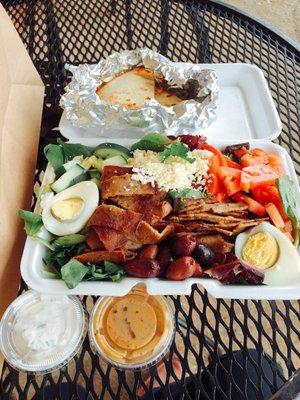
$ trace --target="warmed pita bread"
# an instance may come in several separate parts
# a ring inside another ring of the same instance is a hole
[[[137,109],[143,107],[146,101],[154,98],[154,81],[152,71],[148,70],[143,67],[137,67],[116,77],[110,81],[101,85],[97,90],[97,93],[100,99],[111,105],[121,105],[128,109]]]
[[[161,104],[166,107],[173,106],[182,101],[179,97],[161,88],[155,87],[155,81],[152,71],[142,66],[140,66],[121,74],[110,81],[103,84],[96,91],[100,99],[111,105],[120,105],[128,109],[134,110],[143,107],[146,101],[152,99],[156,99]]]

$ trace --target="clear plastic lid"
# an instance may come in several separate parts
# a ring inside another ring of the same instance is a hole
[[[89,336],[92,347],[99,355],[103,359],[108,363],[116,368],[121,369],[141,370],[149,367],[155,364],[168,352],[174,338],[175,326],[173,312],[166,298],[162,296],[150,296],[146,291],[145,285],[139,284],[134,287],[128,295],[121,297],[105,297],[99,298],[95,305],[91,314],[89,325]]]
[[[14,300],[5,312],[0,323],[0,348],[6,361],[13,367],[18,370],[33,374],[38,373],[42,374],[51,372],[64,366],[76,354],[80,347],[87,331],[87,317],[83,306],[80,300],[75,296],[57,296],[40,294],[30,289]]]

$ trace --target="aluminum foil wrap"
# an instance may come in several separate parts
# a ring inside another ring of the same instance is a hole
[[[175,136],[184,133],[193,134],[210,125],[217,118],[216,106],[219,88],[215,71],[193,64],[175,64],[160,54],[147,48],[128,50],[113,54],[94,65],[83,64],[78,66],[69,65],[65,66],[73,75],[71,82],[67,85],[65,93],[61,99],[61,105],[64,109],[67,123],[72,125],[84,137],[119,137],[123,136],[130,137],[138,137],[149,131],[156,131]],[[111,105],[100,99],[96,92],[97,88],[102,84],[109,81],[121,73],[138,65],[142,65],[152,70],[157,74],[161,73],[170,87],[188,90],[193,89],[195,94],[192,99],[184,100],[172,107],[164,107],[154,99],[145,102],[144,106],[136,110],[127,109],[120,105]]]

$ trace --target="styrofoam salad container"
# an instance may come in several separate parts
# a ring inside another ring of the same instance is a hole
[[[127,294],[133,286],[140,282],[144,282],[150,295],[187,295],[191,293],[191,286],[194,284],[199,284],[206,288],[209,293],[217,298],[240,299],[284,299],[288,300],[295,299],[299,299],[300,287],[300,279],[292,285],[284,286],[244,285],[224,285],[216,280],[208,278],[192,278],[182,281],[173,281],[156,278],[144,279],[129,277],[125,277],[119,282],[92,281],[82,282],[74,289],[68,289],[62,280],[44,278],[41,273],[43,265],[43,258],[46,251],[46,247],[28,236],[25,246],[21,262],[21,273],[24,280],[29,287],[39,292],[55,294],[80,295],[119,296]],[[290,176],[295,183],[298,202],[300,205],[300,191],[294,167],[291,159],[285,149],[278,145],[271,142],[259,142],[255,141],[250,141],[250,147],[260,147],[266,151],[278,154],[282,159],[286,174]],[[74,140],[71,142],[82,143],[91,146],[95,146],[107,140],[104,139],[88,139],[83,140]],[[110,139],[110,142],[118,143],[125,146],[129,146],[137,140],[135,139]],[[47,168],[45,174],[42,185],[44,185],[48,183],[51,168]],[[208,142],[221,148],[225,147],[229,142],[218,143],[212,140]],[[239,143],[243,140],[235,140],[235,143]],[[47,231],[42,232],[47,238]]]
[[[218,78],[218,83],[220,88],[217,103],[217,119],[209,127],[199,131],[199,132],[207,137],[208,141],[220,141],[225,140],[229,142],[256,140],[265,140],[270,141],[279,136],[282,126],[265,78],[261,69],[256,66],[250,64],[236,63],[226,63],[222,64],[198,64],[204,69],[208,68],[216,71]],[[85,144],[87,139],[96,137],[94,129],[75,128],[66,118],[66,114],[63,113],[59,126],[62,135],[68,139],[84,140]],[[129,127],[126,137],[137,137],[137,132]],[[110,136],[114,136],[114,132],[112,128]]]

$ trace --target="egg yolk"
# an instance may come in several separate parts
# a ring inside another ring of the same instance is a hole
[[[247,241],[242,250],[242,256],[243,260],[254,266],[258,268],[266,269],[274,265],[278,257],[279,253],[279,248],[277,243],[273,236],[268,233],[264,232],[260,232],[250,236]]]
[[[84,202],[81,198],[68,198],[70,199],[60,200],[55,202],[52,207],[51,210],[52,213],[55,218],[61,221],[66,221],[71,220],[77,217],[83,208]]]

